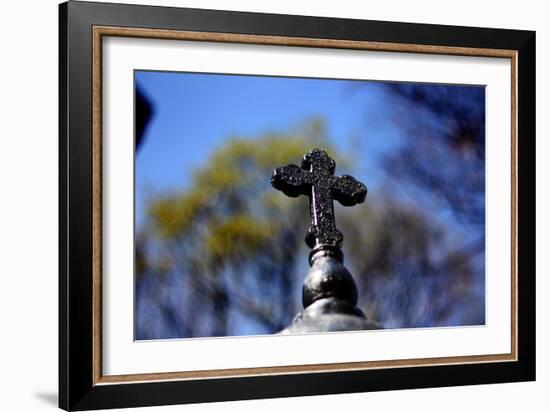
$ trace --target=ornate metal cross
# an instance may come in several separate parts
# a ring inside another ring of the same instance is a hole
[[[333,200],[338,200],[343,206],[352,206],[364,201],[368,190],[365,185],[349,175],[334,176],[335,168],[335,162],[324,150],[313,149],[303,157],[301,168],[293,164],[277,168],[273,172],[271,180],[273,187],[284,192],[287,196],[294,197],[301,195],[308,195],[310,202],[310,208],[312,223],[306,236],[306,242],[311,249],[326,246],[339,247],[343,240],[343,235],[336,227]]]

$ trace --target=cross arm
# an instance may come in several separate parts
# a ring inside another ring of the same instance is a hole
[[[339,177],[335,177],[332,186],[332,192],[333,198],[345,206],[352,206],[361,203],[365,200],[367,193],[367,189],[365,185],[357,180],[353,177],[348,175],[343,175]]]
[[[307,188],[311,185],[310,172],[307,171],[294,164],[292,164],[285,166],[276,168],[273,172],[271,179],[271,183],[274,188],[283,191],[287,196],[296,197],[302,194],[307,194]]]

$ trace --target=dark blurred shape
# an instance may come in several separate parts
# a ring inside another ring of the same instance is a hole
[[[153,106],[151,102],[148,97],[144,94],[140,88],[136,86],[135,91],[135,139],[136,151],[138,150],[143,140],[145,131],[148,124],[153,114]]]
[[[389,153],[386,159],[385,166],[392,179],[400,179],[406,183],[412,183],[441,201],[453,212],[456,218],[468,224],[484,225],[485,219],[485,86],[464,86],[405,83],[386,83],[385,86],[393,100],[395,122],[402,128],[405,136],[399,149]]]

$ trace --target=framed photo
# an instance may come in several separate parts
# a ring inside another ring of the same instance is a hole
[[[535,380],[535,32],[525,31],[340,19],[70,1],[60,5],[60,142],[59,405],[65,410],[81,410]]]

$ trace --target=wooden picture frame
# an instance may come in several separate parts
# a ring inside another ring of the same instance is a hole
[[[59,46],[60,128],[59,161],[60,207],[59,239],[59,407],[68,410],[80,410],[326,394],[535,380],[535,32],[523,31],[279,15],[83,2],[71,2],[60,4]],[[482,355],[321,364],[119,375],[102,375],[102,182],[106,177],[102,173],[102,39],[107,36],[155,39],[378,51],[443,55],[488,57],[510,59],[512,91],[510,117],[512,136],[511,177],[512,191],[510,224],[512,228],[511,256],[511,353]]]

